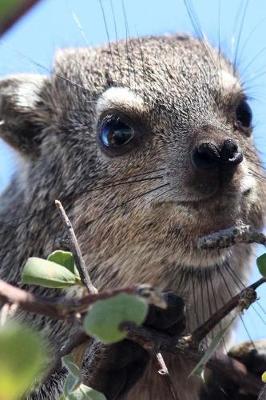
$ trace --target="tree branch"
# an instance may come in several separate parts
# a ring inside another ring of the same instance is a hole
[[[25,311],[48,316],[48,317],[59,320],[71,318],[77,313],[83,314],[87,312],[90,305],[99,300],[107,299],[119,293],[136,294],[140,294],[141,290],[141,286],[135,286],[118,289],[108,290],[100,293],[87,295],[88,296],[77,299],[73,299],[57,298],[49,299],[35,295],[22,289],[13,286],[0,279],[0,300],[9,304],[15,304]]]
[[[73,227],[60,201],[55,199],[55,204],[58,209],[62,219],[68,231],[68,235],[70,240],[70,245],[72,253],[73,253],[80,276],[83,283],[86,287],[89,293],[94,294],[99,292],[93,284],[91,280],[84,260],[75,234]]]
[[[80,274],[81,279],[83,283],[86,287],[89,293],[93,294],[98,293],[97,289],[93,285],[88,273],[77,239],[74,230],[70,221],[60,201],[56,199],[55,203],[60,213],[62,219],[65,225],[68,230],[68,234],[70,241],[70,247],[76,261],[76,264]],[[168,384],[174,400],[177,400],[172,386],[170,377],[168,372],[168,377],[167,384]],[[163,361],[163,358],[161,354],[157,354],[157,360]]]
[[[127,331],[127,337],[140,345],[150,352],[155,348],[160,349],[160,351],[178,355],[182,354],[187,358],[194,361],[196,365],[202,357],[202,353],[196,351],[188,346],[184,346],[181,339],[170,337],[167,335],[146,328],[142,326],[138,327],[130,323],[123,324],[123,329]],[[257,396],[262,386],[261,380],[247,371],[246,366],[240,362],[224,354],[220,354],[210,358],[207,362],[206,366],[213,371],[232,381],[248,393]],[[179,340],[181,344],[178,344]]]
[[[233,245],[239,243],[256,243],[261,244],[265,246],[266,244],[266,236],[261,232],[256,231],[255,229],[247,225],[240,226],[234,226],[230,228],[218,231],[208,235],[201,237],[198,241],[198,249],[219,249],[231,247]]]
[[[57,319],[63,319],[68,320],[77,313],[84,314],[92,303],[100,299],[105,299],[119,293],[139,294],[142,286],[135,286],[122,289],[109,290],[98,294],[91,294],[80,299],[67,300],[63,299],[48,299],[42,298],[0,280],[0,300],[9,304],[15,304],[26,311],[45,315]],[[151,329],[148,329],[142,326],[138,327],[130,323],[125,323],[120,327],[126,331],[128,339],[135,341],[144,348],[151,353],[166,352],[178,355],[182,354],[196,362],[201,359],[202,353],[196,352],[194,346],[191,346],[191,341],[186,341],[187,337],[183,338],[172,337]],[[241,363],[225,355],[221,356],[213,357],[207,362],[207,366],[211,369],[218,372],[234,381],[249,393],[253,394],[257,394],[261,388],[262,384],[259,379],[248,373],[245,366]],[[235,296],[218,312],[220,320],[214,315],[215,324],[209,322],[204,324],[192,333],[191,337],[196,340],[200,340],[201,336],[209,332],[209,330],[225,316],[227,312],[238,306],[243,299],[243,293],[246,289]],[[59,355],[60,359],[64,355],[69,353],[76,347],[89,340],[89,337],[83,333],[79,335],[75,335]],[[262,278],[247,288],[253,290],[265,282],[265,278]]]
[[[234,309],[238,307],[240,312],[249,307],[252,303],[256,301],[257,295],[255,289],[259,286],[265,282],[265,278],[262,278],[256,282],[245,289],[233,297],[204,323],[196,329],[192,333],[190,337],[191,342],[197,346],[211,331],[214,327]]]
[[[141,285],[107,290],[99,293],[91,294],[80,298],[68,299],[62,298],[62,297],[50,299],[43,297],[37,296],[32,293],[9,284],[2,280],[0,280],[0,300],[4,303],[15,304],[25,311],[48,316],[49,317],[57,320],[72,318],[76,313],[85,314],[91,305],[97,301],[107,299],[119,294],[123,293],[137,295],[144,297],[149,304],[152,304],[165,309],[165,303],[159,291],[157,291],[148,285]]]

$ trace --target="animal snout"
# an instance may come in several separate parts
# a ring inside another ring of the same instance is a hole
[[[192,162],[194,166],[198,169],[207,169],[229,167],[233,168],[242,162],[243,158],[243,154],[240,148],[236,142],[232,139],[225,139],[220,146],[210,141],[204,141],[195,146],[192,153]]]

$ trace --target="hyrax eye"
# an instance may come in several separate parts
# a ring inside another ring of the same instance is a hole
[[[136,138],[136,134],[133,128],[126,123],[122,121],[119,116],[111,116],[104,118],[98,129],[98,136],[100,144],[103,150],[107,152],[111,155],[120,155],[125,153],[129,151],[133,147]]]
[[[243,100],[241,100],[236,109],[236,123],[239,128],[247,129],[251,128],[252,122],[252,111],[248,103],[244,98]]]

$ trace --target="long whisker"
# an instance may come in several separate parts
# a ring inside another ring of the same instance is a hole
[[[213,280],[213,276],[212,278],[210,271],[209,274],[209,280],[211,287],[211,291],[214,302],[214,308],[216,313],[218,310],[218,301],[216,291],[214,289]],[[224,338],[222,338],[222,343],[225,353],[227,353],[227,350]],[[222,324],[220,321],[219,326],[220,331],[222,328]],[[216,275],[216,273],[214,276],[215,279]],[[225,304],[224,302],[223,304]]]
[[[201,303],[202,321],[204,321],[204,323],[207,319],[205,312],[204,292],[203,281],[204,275],[204,271],[201,271],[200,278],[200,297]],[[203,341],[206,347],[208,343],[208,337],[205,337],[202,342],[203,345]]]
[[[245,67],[243,71],[242,69],[242,74],[243,76],[250,67],[256,60],[259,57],[266,51],[266,47],[263,47],[260,51],[255,54],[255,55]],[[248,82],[249,84],[249,81]]]
[[[128,27],[126,11],[124,0],[121,0],[121,3],[124,20],[125,28],[125,32],[126,40],[125,44],[127,57],[128,75],[128,85],[130,89],[131,87],[131,78],[130,71],[131,61],[129,53],[128,36],[129,38],[128,31]]]
[[[100,192],[99,195],[88,197],[87,200],[94,199],[94,200],[98,198],[101,199],[102,195],[102,191],[106,189],[109,189],[124,185],[128,185],[132,184],[139,183],[156,180],[161,179],[164,177],[162,176],[157,176],[159,177],[154,177],[146,178],[138,180],[130,181],[123,181],[108,185],[104,185],[99,187],[97,187],[90,189],[87,190],[86,193],[91,193]],[[155,196],[154,196],[152,201],[157,197]]]
[[[211,277],[207,269],[205,269],[204,272],[205,284],[207,291],[208,308],[209,312],[208,313],[208,319],[213,313],[211,302],[211,297],[209,287],[209,282],[211,279]],[[213,333],[212,334],[213,336]]]
[[[165,183],[152,189],[138,195],[132,197],[127,200],[126,200],[115,206],[108,209],[98,217],[87,222],[86,221],[86,226],[90,226],[93,223],[99,220],[110,213],[126,205],[135,200],[137,200],[145,196],[163,188],[169,185],[169,183]]]
[[[17,53],[19,57],[23,58],[32,64],[41,69],[49,73],[50,75],[51,71],[49,68],[33,59],[29,56],[23,53],[16,49],[12,49],[13,51]],[[84,86],[66,77],[54,72],[53,70],[53,75],[57,77],[59,79],[67,83],[76,88],[77,88],[90,95],[90,90]],[[95,101],[92,101],[88,100],[87,102],[95,103]],[[7,44],[4,45],[7,46]]]
[[[80,33],[82,38],[83,38],[85,44],[89,47],[90,44],[89,43],[86,35],[79,18],[76,13],[72,10],[71,9],[71,14],[76,25]]]
[[[98,0],[101,10],[104,23],[105,29],[106,34],[108,43],[109,50],[111,57],[112,64],[113,66],[113,71],[115,68],[115,66],[113,53],[111,45],[110,36],[108,27],[106,18],[105,11],[103,5],[102,0]]]
[[[241,38],[243,31],[246,15],[249,3],[249,0],[246,0],[245,3],[242,14],[241,22],[240,23],[240,27],[237,38],[236,44],[235,55],[234,54],[233,69],[236,74],[236,68],[238,59],[239,45],[240,47]]]
[[[224,264],[225,268],[228,272],[240,290],[245,289],[246,287],[246,286],[242,281],[238,275],[236,273],[231,267],[229,264],[229,263]],[[258,305],[257,302],[251,305],[251,306],[254,311],[263,323],[266,325],[266,322],[258,311],[255,307],[255,305]],[[262,309],[264,308],[261,305]]]
[[[202,30],[200,22],[193,6],[193,4],[191,0],[183,0],[186,10],[197,38],[199,39],[201,45],[204,50],[206,55],[210,58],[211,62],[209,65],[210,71],[209,69],[209,74],[210,78],[212,76],[213,68],[215,68],[217,72],[217,66],[212,54],[209,48],[206,43],[206,39],[204,34]]]
[[[195,312],[196,320],[198,327],[200,323],[200,321],[198,307],[198,301],[196,301],[195,288],[195,274],[192,273],[192,285],[193,291],[192,289],[193,297],[193,309]]]
[[[147,76],[145,65],[144,51],[143,50],[142,45],[142,41],[137,32],[137,40],[139,44],[139,48],[141,60],[142,70],[142,75],[145,81],[148,81]],[[147,101],[147,95],[144,85],[143,90],[142,89],[144,102],[146,105]]]
[[[152,176],[146,176],[156,172],[160,172],[164,170],[163,168],[160,169],[152,170],[145,172],[130,175],[126,177],[127,181],[123,179],[112,182],[109,186],[110,188],[112,185],[140,183],[144,180],[145,181],[161,179],[161,176],[154,177]],[[41,214],[45,210],[51,210],[55,207],[52,200],[51,203],[42,208],[35,211],[29,215],[25,218],[20,218],[22,217],[17,218],[3,219],[1,222],[4,224],[10,224],[10,226],[19,226],[16,224],[23,224],[29,221],[38,214]],[[87,188],[77,191],[73,188],[74,192],[67,195],[61,197],[64,202],[68,200],[73,202],[77,199],[83,194],[95,190],[100,190],[105,188],[106,183],[101,187],[99,186],[95,188],[91,188],[91,190]],[[138,179],[134,181],[128,180],[138,177],[145,177],[142,179]],[[116,177],[116,174],[107,178],[112,179],[112,177]],[[102,177],[98,177],[99,181]]]
[[[54,75],[58,78],[70,84],[74,87],[81,89],[82,91],[90,93],[89,89],[88,89],[82,85],[78,84],[78,83],[71,80],[57,73],[53,72]],[[51,72],[49,68],[38,62],[30,57],[25,55],[26,54],[21,53],[17,50],[15,51],[19,53],[19,55],[36,66],[49,73]]]
[[[190,0],[183,0],[186,10],[193,28],[196,35],[196,37],[197,37],[202,40],[204,39],[204,35],[199,21],[197,17],[197,15]]]
[[[110,4],[112,17],[115,34],[116,42],[116,50],[118,55],[119,61],[119,68],[121,79],[123,75],[122,62],[122,61],[119,49],[118,40],[118,34],[116,18],[115,16],[115,12],[113,4],[113,0],[110,0]]]
[[[228,293],[231,298],[233,297],[233,294],[230,288],[229,287],[228,283],[225,278],[223,274],[221,269],[218,269],[218,271],[220,274],[225,285],[225,287]],[[246,332],[248,337],[254,348],[256,348],[255,344],[252,339],[251,337],[241,314],[239,314],[239,316],[241,320],[243,326]]]

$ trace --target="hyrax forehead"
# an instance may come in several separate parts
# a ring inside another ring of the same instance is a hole
[[[122,41],[94,49],[80,49],[61,51],[56,58],[54,79],[57,97],[61,92],[66,102],[65,94],[71,90],[71,101],[74,102],[75,88],[68,82],[72,82],[76,85],[77,101],[81,100],[78,86],[83,87],[87,90],[86,96],[95,101],[110,87],[125,87],[142,97],[147,108],[153,108],[157,106],[168,109],[190,110],[191,117],[196,110],[199,115],[209,110],[211,114],[218,103],[221,108],[224,103],[228,103],[228,96],[238,96],[241,91],[240,83],[234,73],[232,65],[220,54],[206,42],[187,36],[167,36],[163,37],[151,37]],[[62,80],[62,76],[67,79]]]

